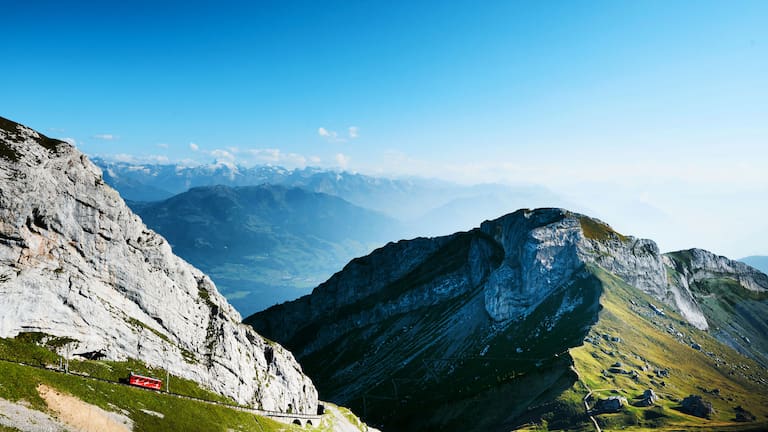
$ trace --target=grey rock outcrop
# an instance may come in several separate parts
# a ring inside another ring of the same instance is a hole
[[[484,222],[480,227],[480,231],[490,236],[503,247],[505,256],[501,265],[493,271],[484,287],[486,310],[493,319],[502,321],[528,314],[555,289],[569,282],[580,269],[582,264],[576,246],[582,238],[578,220],[567,217],[567,212],[560,209],[548,209],[540,211],[524,211],[516,212],[514,217],[505,217],[495,221]]]
[[[681,411],[691,415],[703,418],[710,418],[714,411],[712,404],[708,401],[704,400],[700,395],[689,395],[681,401]]]
[[[621,396],[611,396],[604,399],[598,399],[593,410],[596,413],[612,413],[619,412],[623,406],[627,405],[627,399]]]
[[[690,249],[665,255],[664,261],[667,266],[677,271],[676,282],[686,286],[702,280],[726,276],[735,279],[742,287],[755,292],[768,292],[768,275],[744,263],[726,258],[701,249]]]
[[[642,397],[640,404],[642,406],[652,406],[656,404],[658,400],[658,396],[653,389],[648,389],[643,392]]]
[[[501,321],[526,315],[554,290],[566,283],[587,263],[598,266],[678,310],[689,323],[700,329],[707,329],[709,324],[691,289],[691,284],[707,278],[724,277],[732,278],[745,288],[757,292],[768,291],[768,276],[742,263],[698,249],[683,252],[690,260],[683,266],[669,254],[662,254],[654,241],[618,234],[606,224],[598,220],[559,209],[542,209],[534,211],[520,211],[515,213],[518,217],[507,216],[481,225],[480,230],[496,239],[505,248],[505,258],[501,266],[494,270],[485,285],[486,310],[495,319]]]
[[[690,323],[701,329],[708,329],[708,323],[687,284],[668,279],[669,260],[660,252],[656,243],[651,240],[619,235],[614,232],[605,224],[603,228],[610,234],[600,238],[586,239],[579,247],[583,261],[595,264],[623,279],[627,283],[636,287],[666,303],[675,306]]]
[[[34,331],[73,338],[78,341],[75,352],[98,352],[113,360],[136,358],[154,366],[168,369],[173,374],[199,382],[205,387],[243,403],[271,410],[315,413],[318,393],[290,352],[260,336],[248,326],[240,324],[241,317],[218,292],[209,278],[173,254],[167,242],[145,226],[139,218],[128,209],[118,193],[103,183],[100,170],[70,144],[47,138],[28,128],[0,118],[0,337],[12,337],[21,332]]]

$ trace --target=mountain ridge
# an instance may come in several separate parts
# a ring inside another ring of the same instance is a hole
[[[766,338],[759,323],[768,311],[768,277],[744,265],[695,249],[677,255],[662,255],[654,242],[619,234],[604,222],[562,209],[522,210],[482,224],[479,228],[449,236],[392,243],[352,262],[308,296],[253,315],[244,321],[291,348],[325,397],[357,408],[367,421],[401,430],[441,430],[449,425],[466,430],[507,430],[529,421],[541,422],[545,413],[527,412],[532,406],[556,404],[560,416],[576,423],[560,422],[567,429],[586,424],[581,401],[567,400],[576,390],[580,377],[568,371],[574,363],[579,370],[585,359],[568,353],[583,345],[596,325],[624,310],[605,309],[606,288],[619,280],[639,300],[624,299],[620,305],[642,320],[637,324],[645,326],[657,316],[683,326],[689,336],[714,345],[713,356],[702,360],[707,372],[723,366],[715,358],[739,359],[735,349],[727,348],[740,334],[752,340],[738,352],[763,362]],[[747,306],[744,320],[727,320],[726,309],[735,299],[711,295],[722,288],[719,278],[731,278],[746,294],[733,294]],[[758,388],[760,397],[767,397],[765,376],[738,378],[738,398]],[[653,343],[669,343],[664,329],[651,325]],[[693,391],[695,381],[674,381],[676,392]],[[515,409],[499,407],[498,398],[514,403]],[[709,321],[706,315],[715,311],[723,315]],[[655,361],[675,362],[662,354]],[[674,415],[664,415],[665,421],[678,421]],[[627,355],[644,355],[635,347]],[[473,424],[467,417],[484,419]],[[643,334],[634,337],[645,345]],[[429,412],[419,414],[420,406]]]
[[[498,184],[460,185],[441,180],[416,177],[397,179],[309,167],[293,170],[277,166],[266,165],[246,167],[227,162],[193,166],[169,164],[146,164],[110,161],[95,157],[94,162],[103,169],[106,181],[131,201],[149,201],[166,198],[163,194],[179,194],[193,187],[222,184],[233,187],[269,184],[301,188],[311,192],[318,192],[339,197],[355,205],[386,214],[406,224],[409,229],[405,236],[426,235],[443,235],[473,227],[481,214],[481,219],[500,216],[512,208],[528,205],[548,206],[568,204],[564,199],[542,186],[532,185],[509,186]],[[467,211],[466,203],[471,203],[472,211]]]

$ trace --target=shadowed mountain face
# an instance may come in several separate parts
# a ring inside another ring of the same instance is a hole
[[[244,314],[263,309],[273,304],[298,297],[334,273],[352,258],[363,255],[394,237],[401,228],[397,222],[381,214],[354,206],[339,198],[296,188],[268,185],[232,188],[224,186],[198,187],[164,201],[149,203],[129,203],[148,225],[166,237],[177,254],[207,272],[234,306]]]
[[[503,226],[490,224],[479,230],[433,239],[419,239],[391,244],[353,262],[309,296],[250,318],[247,322],[293,347],[325,394],[361,408],[370,419],[395,430],[437,430],[510,426],[526,407],[570,387],[575,381],[565,349],[579,343],[597,317],[600,285],[581,268],[572,268],[572,285],[557,287],[557,292],[545,297],[538,296],[535,276],[519,265],[527,252],[516,247],[507,251],[503,242],[493,236],[524,237],[529,230],[563,219],[562,213],[540,213],[500,235]],[[512,300],[511,304],[488,304],[486,296],[508,277],[514,278],[528,294]],[[557,314],[570,313],[575,319],[566,326],[558,325]],[[486,412],[492,406],[497,415],[479,419],[473,414]],[[514,315],[513,319],[494,319],[492,315]],[[542,331],[541,323],[548,323],[550,331]]]
[[[656,408],[669,409],[662,414],[628,406],[624,420],[600,419],[615,428],[636,425],[670,427],[686,420],[677,402],[690,393],[702,393],[703,386],[728,386],[730,394],[713,402],[721,408],[720,420],[728,422],[738,400],[748,409],[768,416],[768,378],[760,365],[765,355],[768,277],[742,264],[697,249],[663,256],[653,242],[620,235],[600,221],[559,209],[523,210],[482,224],[480,228],[449,236],[392,243],[352,262],[308,296],[261,312],[245,319],[259,331],[293,349],[325,398],[354,407],[370,422],[395,430],[507,430],[532,422],[554,429],[591,428],[581,400],[591,389],[613,388],[631,401],[649,387],[666,395]],[[673,371],[664,381],[654,376],[653,368]],[[750,339],[750,345],[732,343],[737,334]],[[696,374],[721,378],[697,382]],[[692,369],[679,362],[688,356]],[[631,364],[626,370],[615,362]]]

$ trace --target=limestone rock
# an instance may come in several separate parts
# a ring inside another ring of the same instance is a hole
[[[113,360],[137,358],[153,366],[167,368],[173,374],[196,381],[216,392],[264,409],[315,413],[318,393],[290,352],[260,336],[248,326],[240,324],[241,318],[219,293],[208,277],[173,254],[169,245],[162,237],[147,228],[125,204],[116,191],[104,184],[100,170],[84,155],[67,143],[50,139],[28,128],[0,118],[0,311],[0,337],[12,337],[21,332],[34,331],[75,338],[78,342],[75,352],[100,353]]]
[[[653,389],[648,389],[643,392],[643,394],[640,403],[641,406],[652,406],[656,404],[658,400],[658,396],[657,395],[654,391]]]
[[[690,395],[681,401],[681,411],[682,411],[688,414],[703,418],[710,418],[714,410],[711,403],[705,400],[700,395]]]
[[[605,399],[598,399],[593,410],[598,413],[610,413],[619,412],[623,406],[627,405],[627,399],[621,396],[611,396]]]

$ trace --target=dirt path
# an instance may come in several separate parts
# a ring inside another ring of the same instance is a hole
[[[57,413],[59,419],[73,429],[83,432],[131,432],[133,425],[132,420],[126,416],[116,413],[106,411],[94,405],[88,404],[72,396],[67,395],[47,386],[41,384],[36,389],[51,410]]]
[[[71,432],[73,430],[47,414],[27,407],[24,402],[13,402],[0,398],[0,426],[4,426],[19,430],[23,432],[37,432],[41,431],[60,432]]]
[[[603,432],[594,416],[590,415],[590,408],[587,399],[591,396],[593,392],[581,378],[578,372],[573,365],[569,369],[576,374],[578,380],[587,392],[583,399],[585,410],[587,415],[591,421],[597,432]],[[597,391],[603,391],[601,390],[594,390]]]

